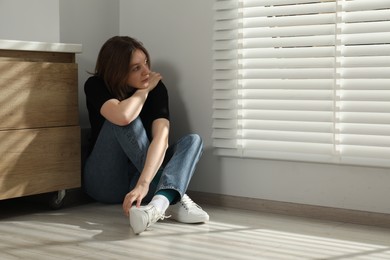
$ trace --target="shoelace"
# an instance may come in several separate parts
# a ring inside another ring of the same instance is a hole
[[[149,214],[151,214],[151,220],[153,220],[148,222],[147,227],[148,227],[153,223],[157,222],[159,220],[163,220],[167,218],[169,218],[172,216],[167,216],[164,214],[160,214],[154,207],[150,209],[149,210],[153,211]]]
[[[190,209],[192,207],[196,207],[200,209],[202,208],[192,200],[189,196],[185,195],[184,195],[181,200],[180,203],[182,203],[182,204],[186,209]]]
[[[171,215],[168,215],[168,216],[164,214],[162,214],[159,216],[159,220],[163,220],[171,217]]]

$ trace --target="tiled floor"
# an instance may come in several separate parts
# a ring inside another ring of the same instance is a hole
[[[182,224],[168,220],[159,222],[140,235],[134,235],[129,227],[128,220],[122,213],[120,205],[104,205],[86,200],[80,203],[69,203],[59,210],[49,210],[39,201],[24,199],[0,201],[0,259],[159,259],[273,259],[277,260],[290,259],[327,259],[331,260],[348,259],[390,259],[390,229],[321,221],[225,208],[203,206],[209,213],[211,218],[209,223],[201,225]]]

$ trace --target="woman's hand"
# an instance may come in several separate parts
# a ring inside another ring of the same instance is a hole
[[[148,88],[149,92],[153,90],[157,85],[158,83],[162,78],[161,74],[156,72],[151,71],[149,74],[149,84]]]
[[[126,216],[129,216],[129,211],[135,201],[137,207],[140,207],[142,200],[147,194],[149,189],[149,185],[145,183],[146,184],[137,184],[135,188],[126,195],[122,206],[123,208],[123,210]]]

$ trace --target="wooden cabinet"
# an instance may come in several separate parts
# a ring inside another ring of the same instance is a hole
[[[9,41],[0,41],[0,199],[5,199],[81,187],[81,177],[80,132],[78,112],[78,68],[75,62],[75,54],[82,46],[72,45],[70,49],[64,44],[49,44],[22,42],[15,42],[10,48]]]

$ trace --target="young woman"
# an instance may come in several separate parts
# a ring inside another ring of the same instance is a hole
[[[177,221],[187,223],[201,223],[209,220],[209,215],[188,197],[185,193],[203,149],[203,144],[201,138],[195,134],[185,136],[172,145],[168,145],[169,127],[170,129],[168,98],[167,89],[161,81],[162,77],[159,73],[151,71],[149,53],[140,42],[130,37],[115,36],[106,41],[102,47],[98,56],[94,75],[86,81],[84,88],[91,127],[91,143],[88,157],[85,163],[83,185],[87,194],[98,201],[106,203],[122,203],[124,213],[130,218],[130,225],[136,234],[143,232],[151,225],[169,215]]]

